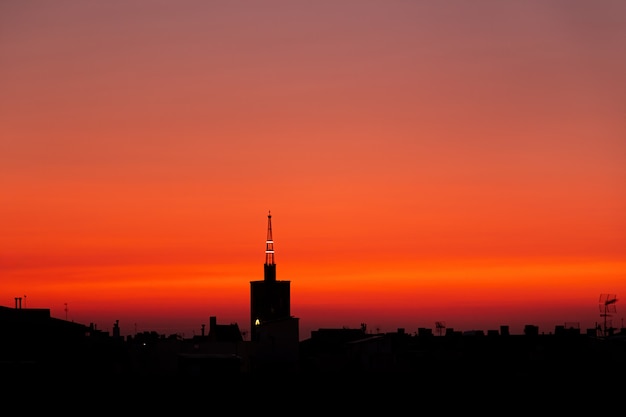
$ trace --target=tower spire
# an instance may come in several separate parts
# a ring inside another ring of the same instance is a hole
[[[268,225],[266,242],[265,259],[265,265],[275,265],[274,258],[274,253],[272,233],[271,217],[271,213],[272,212],[268,211]]]
[[[274,250],[272,232],[271,215],[271,211],[268,211],[268,225],[266,243],[265,257],[264,272],[264,277],[266,281],[276,281],[276,268],[274,256]]]

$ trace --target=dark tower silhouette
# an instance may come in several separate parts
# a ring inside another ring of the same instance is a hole
[[[261,281],[251,281],[251,303],[250,307],[251,315],[251,341],[258,340],[259,336],[258,328],[272,322],[291,318],[290,309],[290,281],[282,281],[276,279],[276,270],[274,246],[272,232],[271,213],[268,213],[268,225],[266,243],[264,271],[264,279]]]

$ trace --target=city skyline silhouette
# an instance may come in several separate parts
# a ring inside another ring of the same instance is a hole
[[[203,324],[201,334],[187,338],[150,331],[138,332],[131,336],[122,336],[117,320],[111,334],[98,329],[93,323],[86,325],[52,317],[49,310],[23,308],[20,297],[15,297],[15,308],[0,307],[0,371],[9,381],[8,390],[21,385],[29,387],[19,394],[37,394],[40,389],[57,396],[57,386],[48,386],[43,380],[53,377],[76,393],[82,391],[86,384],[98,384],[115,379],[113,393],[118,397],[136,392],[138,383],[153,396],[164,395],[170,399],[183,398],[194,393],[222,398],[224,388],[248,394],[253,392],[263,398],[270,393],[264,391],[270,381],[273,391],[290,392],[294,399],[306,400],[308,389],[295,388],[294,383],[312,383],[324,380],[324,388],[315,390],[318,400],[330,401],[333,406],[344,405],[334,396],[345,389],[393,397],[406,390],[430,397],[444,389],[446,396],[483,395],[485,387],[500,400],[521,398],[528,393],[539,399],[550,389],[589,393],[598,386],[591,383],[605,371],[621,373],[626,369],[626,328],[607,327],[618,300],[613,293],[600,296],[604,326],[582,332],[578,327],[556,326],[554,333],[542,334],[537,326],[525,325],[523,336],[511,334],[507,326],[487,331],[461,331],[445,327],[445,323],[436,322],[436,333],[430,328],[420,328],[413,335],[400,328],[393,332],[368,332],[365,322],[358,328],[319,328],[302,341],[299,336],[299,319],[291,314],[290,282],[277,278],[271,216],[268,212],[267,233],[263,279],[250,281],[250,340],[244,340],[244,334],[236,323],[219,323],[217,317],[211,315],[208,327]],[[125,405],[136,406],[136,398],[125,399]],[[515,384],[515,392],[502,388],[510,384]],[[602,387],[604,393],[613,393],[612,388]]]
[[[231,322],[240,332],[242,340],[246,340],[246,336],[250,334],[250,340],[255,341],[255,327],[263,321],[279,319],[290,319],[293,334],[295,339],[299,341],[310,338],[312,334],[320,331],[324,328],[314,329],[303,335],[299,328],[299,318],[291,314],[291,281],[277,278],[276,252],[274,246],[271,211],[267,212],[267,228],[265,244],[265,261],[263,265],[263,279],[250,281],[249,317],[248,328],[242,327],[236,322]],[[598,319],[593,327],[585,329],[581,329],[579,322],[565,322],[561,324],[555,324],[552,330],[541,329],[541,333],[555,334],[558,330],[573,330],[591,335],[595,337],[607,337],[624,328],[623,319],[619,328],[614,322],[617,312],[617,304],[619,300],[616,294],[603,293],[599,295],[598,306]],[[452,327],[447,327],[445,321],[435,321],[433,326],[417,327],[408,333],[417,334],[425,329],[431,333],[435,332],[439,337],[450,332],[459,331],[465,334],[489,334],[489,332],[511,334],[508,324],[502,322],[499,326],[486,329],[474,327],[466,329],[456,329]],[[134,327],[134,332],[121,332],[119,318],[114,323],[114,330],[102,329],[98,324],[91,321],[88,325],[96,330],[115,334],[119,337],[135,336],[144,333],[152,333],[162,336],[185,338],[184,333],[178,332],[165,333],[159,330],[160,326],[138,330]],[[375,334],[387,333],[397,331],[406,332],[404,326],[399,326],[392,330],[369,329],[366,322],[362,322],[354,329],[361,329],[364,333]],[[26,295],[22,297],[14,297],[16,311],[25,308]],[[523,332],[518,332],[517,335],[527,333],[529,326],[540,330],[537,325],[529,322],[524,325]],[[203,322],[200,326],[199,335],[204,336],[207,324]],[[64,302],[65,321],[68,321],[68,305]],[[210,314],[211,326],[215,325],[217,320],[216,316]],[[352,326],[330,326],[335,328],[350,329]],[[195,332],[190,336],[196,336]]]
[[[599,301],[604,325],[582,331],[578,325],[560,325],[546,335],[533,325],[527,324],[522,335],[511,334],[506,324],[497,329],[461,331],[446,327],[445,322],[435,322],[435,328],[419,328],[412,334],[400,327],[394,332],[368,331],[365,322],[358,328],[319,328],[302,340],[299,330],[300,318],[291,315],[290,281],[277,277],[271,212],[268,213],[263,280],[250,280],[250,337],[247,341],[237,323],[221,324],[216,316],[209,316],[209,326],[201,325],[201,334],[188,338],[145,330],[124,337],[116,319],[112,333],[98,329],[93,323],[86,325],[52,317],[49,310],[24,308],[21,297],[15,297],[15,308],[0,307],[0,371],[8,380],[8,392],[19,386],[27,387],[17,394],[58,396],[59,383],[75,394],[83,394],[85,387],[114,381],[113,385],[105,385],[104,392],[122,400],[127,407],[146,406],[135,396],[139,387],[152,398],[163,398],[176,404],[191,395],[223,401],[225,395],[257,396],[261,401],[278,390],[293,401],[311,400],[308,385],[322,383],[322,388],[313,389],[313,398],[335,408],[346,406],[344,390],[393,400],[401,393],[432,399],[436,396],[481,398],[486,392],[500,401],[513,401],[530,395],[544,406],[552,403],[553,397],[543,398],[547,390],[594,393],[598,386],[591,383],[606,371],[619,374],[626,370],[626,329],[609,326],[618,300],[616,294],[602,294]],[[602,387],[603,393],[613,395],[613,388]],[[46,378],[55,378],[56,384],[45,384]]]

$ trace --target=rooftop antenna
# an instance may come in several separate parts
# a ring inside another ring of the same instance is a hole
[[[437,321],[435,322],[436,330],[438,335],[441,336],[443,332],[446,327],[446,325],[444,321]]]
[[[266,243],[265,257],[264,270],[264,281],[276,281],[276,267],[274,255],[274,243],[272,235],[271,211],[268,211],[268,221]]]
[[[615,305],[617,301],[616,294],[600,294],[599,305],[600,315],[604,320],[602,332],[604,337],[609,336],[613,329],[612,326],[612,322],[610,318],[616,311],[616,305]]]
[[[68,318],[68,303],[64,303],[65,318],[66,322]]]

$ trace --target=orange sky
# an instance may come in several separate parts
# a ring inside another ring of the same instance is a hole
[[[598,306],[600,293],[626,297],[626,117],[626,3],[619,1],[481,1],[477,2],[333,1],[39,1],[7,0],[0,4],[0,305],[13,306],[18,296],[26,307],[49,308],[52,315],[110,330],[117,319],[124,334],[148,330],[192,336],[215,315],[220,323],[237,322],[242,330],[249,330],[249,281],[262,279],[268,210],[272,211],[278,280],[291,280],[292,314],[300,318],[301,339],[320,327],[356,327],[365,322],[371,330],[413,332],[441,321],[458,330],[496,329],[505,324],[516,334],[530,323],[549,333],[557,325],[576,323],[584,330],[601,321]],[[626,311],[619,301],[612,324],[620,326]]]

